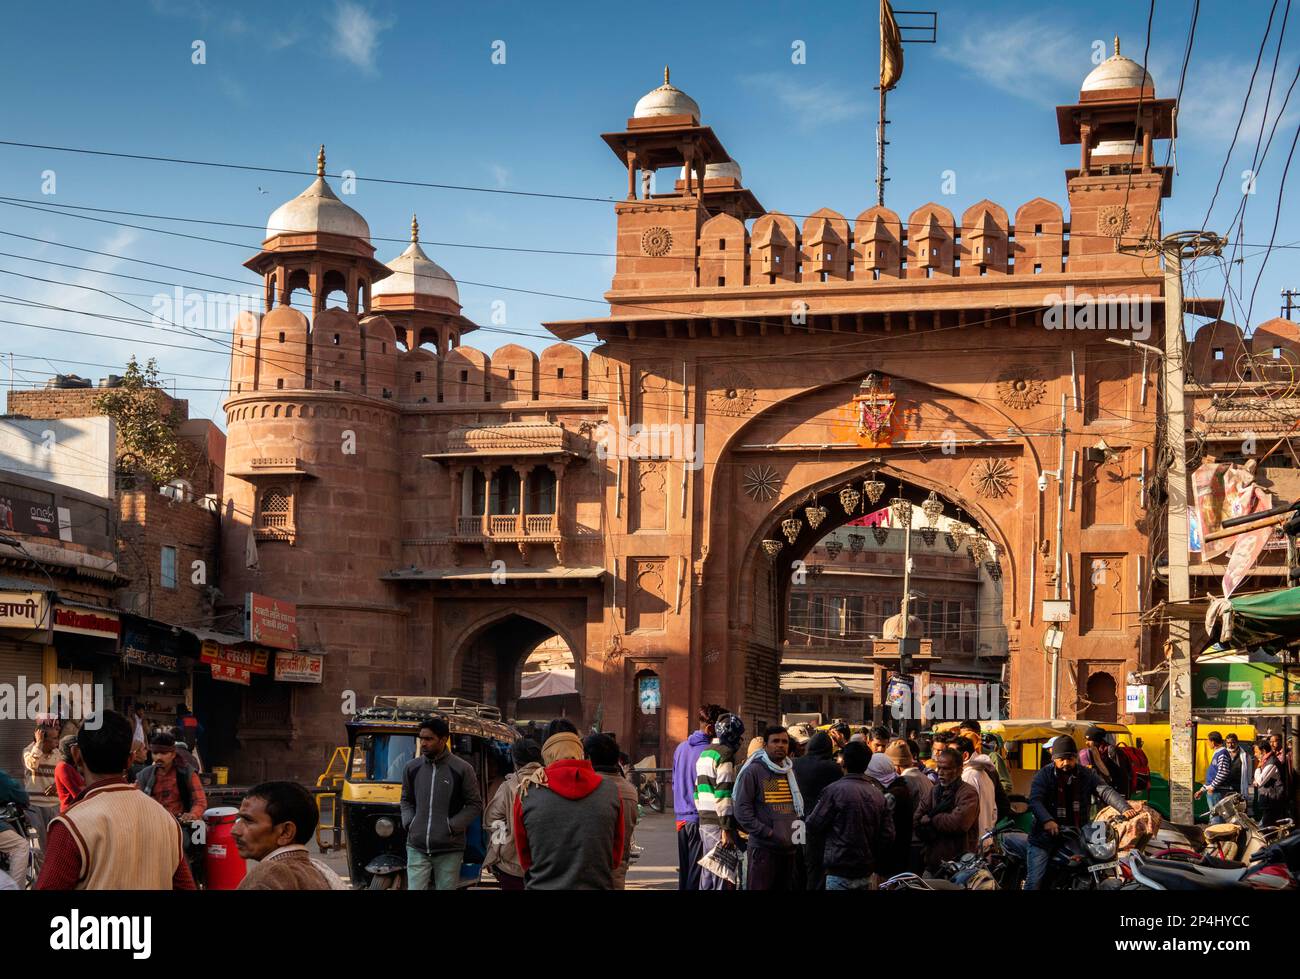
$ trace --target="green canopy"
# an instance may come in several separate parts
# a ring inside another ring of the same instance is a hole
[[[1231,599],[1233,614],[1232,645],[1237,646],[1249,646],[1280,639],[1289,640],[1300,639],[1300,586]]]

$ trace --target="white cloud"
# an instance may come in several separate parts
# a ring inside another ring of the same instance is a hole
[[[391,22],[379,20],[363,7],[345,0],[336,7],[332,25],[334,34],[332,45],[335,52],[368,73],[374,73],[380,33],[391,26]]]
[[[508,185],[510,178],[510,173],[509,169],[499,164],[491,164],[490,169],[498,188],[504,188]]]
[[[869,106],[867,97],[861,92],[826,82],[805,81],[794,72],[772,72],[742,76],[740,81],[752,88],[775,97],[781,106],[795,114],[800,125],[808,128],[839,122],[867,114]]]
[[[1049,24],[1036,17],[1024,17],[983,27],[969,22],[959,31],[949,33],[952,43],[940,43],[936,53],[998,90],[1040,105],[1056,105],[1061,94],[1073,95],[1091,68],[1092,40],[1081,38],[1078,33],[1058,25]],[[904,81],[906,85],[907,66],[905,62]]]
[[[1211,59],[1195,62],[1188,73],[1178,117],[1179,139],[1211,144],[1223,153],[1231,143],[1254,64],[1228,59]],[[1248,165],[1265,119],[1265,99],[1268,94],[1271,59],[1266,58],[1260,67],[1237,139],[1234,156],[1245,153],[1244,165]],[[1287,89],[1295,75],[1295,59],[1284,57],[1279,64],[1268,105],[1261,152],[1284,101]],[[1277,152],[1284,136],[1300,122],[1300,86],[1296,87],[1279,124],[1267,159],[1285,158]],[[1171,97],[1176,91],[1176,77],[1172,81]]]

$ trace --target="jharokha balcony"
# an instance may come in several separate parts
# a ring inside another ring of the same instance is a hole
[[[528,542],[549,543],[559,538],[556,515],[552,514],[486,514],[471,516],[462,516],[457,519],[456,537],[462,540],[477,541],[485,539],[511,543],[522,541]]]

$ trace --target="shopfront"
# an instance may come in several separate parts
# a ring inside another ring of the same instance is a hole
[[[119,670],[122,624],[119,612],[98,606],[67,600],[59,600],[54,605],[52,627],[57,670],[55,682],[82,690],[95,690],[97,699],[105,708],[118,709],[114,694],[114,679]],[[74,720],[82,720],[85,710],[77,712]]]
[[[199,651],[198,644],[191,633],[153,620],[123,613],[120,662],[114,680],[114,700],[117,710],[129,711],[138,703],[144,706],[146,723],[151,727],[171,728],[177,724],[178,711],[192,704],[192,678]]]
[[[17,579],[4,579],[0,591],[0,683],[12,684],[15,690],[53,681],[54,677],[46,673],[50,643],[49,619],[51,592]],[[36,719],[28,716],[29,700],[12,694],[3,701],[7,706],[0,714],[0,768],[12,775],[22,773],[21,752],[32,740]]]

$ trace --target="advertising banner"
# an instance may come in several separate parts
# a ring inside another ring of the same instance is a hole
[[[246,597],[246,635],[249,640],[278,649],[298,650],[298,634],[296,618],[296,606],[292,603],[249,592]]]

